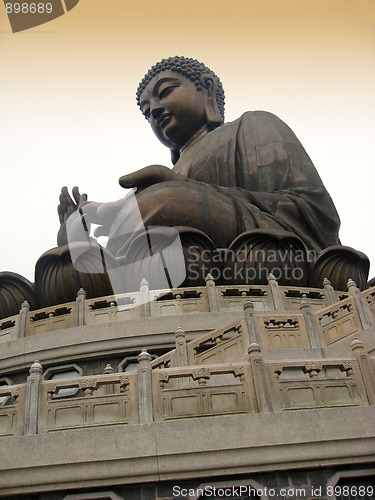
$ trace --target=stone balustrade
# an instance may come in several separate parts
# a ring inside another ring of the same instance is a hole
[[[244,322],[238,321],[231,324],[203,335],[187,344],[187,352],[190,365],[201,364],[211,364],[229,361],[235,359],[243,354],[250,343],[246,328],[244,330]]]
[[[52,430],[59,430],[101,425],[132,424],[139,422],[136,374],[115,373],[52,381],[44,381],[41,385],[39,432],[48,432]],[[66,396],[63,392],[74,387],[78,391],[71,397]]]
[[[333,360],[319,359],[306,362],[291,361],[267,364],[270,371],[270,379],[272,383],[275,408],[289,410],[343,406],[359,406],[368,404],[366,392],[358,365],[354,360]]]
[[[42,367],[38,361],[32,364],[26,384],[0,386],[0,436],[35,434],[105,425],[136,425],[182,418],[244,413],[262,413],[307,409],[375,405],[375,369],[373,361],[359,338],[352,341],[352,357],[343,359],[319,358],[304,360],[279,359],[275,360],[265,358],[264,353],[270,352],[268,327],[271,331],[297,330],[305,315],[291,315],[283,322],[275,313],[260,334],[265,350],[252,338],[253,333],[246,318],[247,303],[245,306],[245,316],[240,320],[186,342],[185,332],[179,327],[175,334],[176,348],[153,361],[145,349],[138,355],[138,369],[132,372],[116,372],[107,364],[103,374],[45,381]],[[356,306],[351,298],[331,305],[323,314],[316,314],[316,320],[327,318],[327,325],[334,323],[339,328],[337,321],[346,321]],[[264,322],[264,315],[260,315],[257,322]],[[321,330],[321,339],[328,336]]]
[[[199,365],[224,362],[243,356],[251,342],[255,342],[265,351],[296,349],[323,349],[371,328],[375,321],[375,287],[362,292],[357,289],[354,282],[349,282],[349,292],[343,300],[339,300],[341,293],[334,292],[327,279],[323,289],[281,287],[271,278],[269,286],[217,287],[210,278],[205,287],[185,288],[168,291],[149,291],[146,280],[142,283],[140,292],[92,299],[87,299],[83,290],[78,291],[77,301],[30,312],[27,302],[23,304],[19,315],[2,320],[0,324],[0,354],[2,342],[76,326],[102,324],[134,319],[161,318],[165,315],[164,304],[173,318],[191,309],[198,313],[234,311],[234,303],[238,309],[239,319],[223,328],[209,331],[186,346],[186,339],[181,334],[178,352],[174,350],[151,362],[152,368],[168,368],[175,365],[180,366],[184,355],[190,365]],[[269,310],[260,309],[258,302],[272,297],[272,303]],[[319,301],[324,307],[316,308]]]
[[[154,318],[189,313],[241,311],[245,302],[251,301],[256,312],[277,311],[281,313],[288,311],[298,311],[302,301],[309,303],[311,310],[315,312],[321,309],[339,302],[341,298],[347,298],[351,294],[329,290],[330,284],[321,289],[279,286],[275,279],[270,279],[268,285],[240,286],[215,286],[213,279],[208,278],[205,286],[167,290],[150,290],[146,281],[142,281],[140,291],[113,296],[87,299],[83,290],[78,292],[76,301],[32,311],[25,301],[18,315],[0,320],[0,343],[31,335],[80,326],[100,324],[111,322],[132,320],[150,317]],[[359,309],[363,301],[363,310],[359,313],[365,323],[364,315],[367,315],[368,323],[372,325],[375,307],[374,288],[352,295]]]

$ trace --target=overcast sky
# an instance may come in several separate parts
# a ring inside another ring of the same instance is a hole
[[[126,195],[117,182],[119,176],[147,165],[157,163],[171,166],[168,150],[157,141],[135,104],[135,91],[139,81],[150,66],[162,58],[177,54],[200,59],[220,76],[226,92],[226,121],[234,120],[247,110],[263,109],[275,113],[291,127],[312,159],[334,201],[342,222],[340,235],[342,243],[367,253],[372,262],[371,278],[375,273],[374,210],[373,206],[375,153],[375,2],[368,0],[280,0],[216,2],[208,1],[203,5],[193,0],[184,8],[169,0],[161,4],[120,0],[80,0],[78,5],[62,17],[36,28],[12,34],[4,6],[0,5],[0,60],[1,64],[0,129],[1,180],[0,187],[2,238],[0,252],[0,270],[18,272],[33,281],[35,263],[41,254],[56,245],[56,236],[59,226],[56,208],[61,187],[78,185],[94,201],[111,201]]]

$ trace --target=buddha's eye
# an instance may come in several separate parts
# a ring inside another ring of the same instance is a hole
[[[176,87],[177,86],[169,86],[165,88],[159,93],[159,99],[162,99],[169,95]]]
[[[143,114],[148,120],[150,117],[150,108],[145,108],[147,109],[143,110]]]

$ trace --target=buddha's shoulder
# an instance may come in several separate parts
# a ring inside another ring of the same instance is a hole
[[[239,118],[231,122],[228,122],[224,125],[231,125],[229,124],[238,125],[248,122],[259,123],[284,123],[279,117],[272,113],[267,111],[259,110],[253,111],[247,111],[242,114]]]
[[[294,133],[286,123],[273,113],[267,111],[257,110],[255,111],[248,111],[242,114],[238,119],[231,122],[228,122],[223,125],[224,128],[228,127],[232,132],[236,131],[237,134],[244,135],[254,134],[261,143],[262,141],[285,140],[289,142],[295,142],[296,138]]]
[[[223,140],[227,137],[232,137],[244,134],[254,134],[264,136],[268,139],[271,135],[271,141],[274,134],[278,136],[291,132],[288,126],[281,119],[271,112],[260,110],[256,110],[254,111],[246,111],[238,118],[232,121],[226,122],[206,136],[206,140]]]

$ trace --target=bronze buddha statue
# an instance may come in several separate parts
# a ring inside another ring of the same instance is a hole
[[[137,92],[137,103],[158,139],[171,150],[173,169],[158,165],[152,165],[120,178],[120,185],[125,188],[136,188],[136,202],[129,203],[129,197],[113,203],[87,205],[87,197],[74,188],[74,202],[64,187],[60,197],[59,213],[62,224],[79,206],[84,218],[102,226],[95,233],[108,236],[107,251],[121,264],[139,261],[139,245],[132,244],[141,231],[164,227],[176,228],[186,243],[184,247],[186,261],[188,244],[201,245],[201,250],[229,249],[233,252],[221,262],[222,266],[254,268],[254,251],[263,251],[262,264],[269,259],[270,251],[280,255],[272,261],[278,265],[287,251],[291,252],[293,265],[299,267],[299,277],[289,278],[283,272],[278,276],[281,284],[307,285],[312,283],[321,286],[320,270],[327,274],[326,266],[318,263],[318,270],[311,272],[313,263],[323,249],[337,247],[341,264],[334,273],[341,276],[345,267],[362,266],[361,273],[366,273],[366,257],[340,246],[338,235],[340,222],[336,209],[315,168],[300,142],[288,126],[273,114],[263,111],[245,112],[238,120],[224,124],[224,91],[219,78],[203,64],[193,59],[175,56],[161,61],[151,68],[140,83]],[[248,255],[246,262],[239,264],[233,251]],[[235,283],[237,278],[232,277],[218,276],[218,282]],[[262,282],[267,278],[263,274],[251,282]],[[300,266],[296,264],[295,254],[300,254]],[[76,224],[80,224],[83,218],[78,216]],[[193,284],[194,280],[187,280],[184,284]],[[240,283],[249,282],[242,277]],[[273,267],[268,263],[267,272]]]
[[[238,120],[224,124],[224,91],[219,78],[203,64],[193,59],[175,56],[161,61],[151,68],[140,83],[137,92],[137,103],[158,139],[171,150],[173,169],[158,165],[152,165],[119,178],[121,187],[134,188],[123,200],[102,204],[91,202],[74,187],[72,199],[65,186],[62,190],[58,209],[61,227],[58,239],[59,248],[47,252],[39,260],[36,267],[36,288],[40,304],[47,305],[64,300],[76,293],[79,286],[88,287],[90,296],[110,291],[108,276],[102,281],[99,276],[110,271],[120,281],[119,291],[138,289],[140,280],[146,277],[154,288],[171,287],[203,284],[207,272],[217,271],[214,277],[217,284],[250,284],[266,282],[268,274],[280,271],[276,277],[281,285],[322,287],[323,278],[328,277],[337,289],[343,289],[348,278],[354,279],[362,289],[366,286],[369,263],[365,255],[340,245],[338,237],[340,221],[334,205],[309,157],[291,129],[276,116],[264,111],[245,112]],[[107,246],[93,257],[81,258],[84,253],[95,252],[98,246],[90,236],[90,223],[99,225],[94,234],[108,236]],[[161,269],[166,272],[167,279],[154,279]],[[179,277],[174,282],[168,274],[172,267]],[[185,267],[186,272],[182,279],[176,270]],[[53,296],[52,290],[61,289],[60,298]],[[67,290],[65,275],[69,275],[69,294]],[[150,262],[156,259],[156,253],[159,257],[156,267]],[[50,283],[53,274],[56,284]]]

